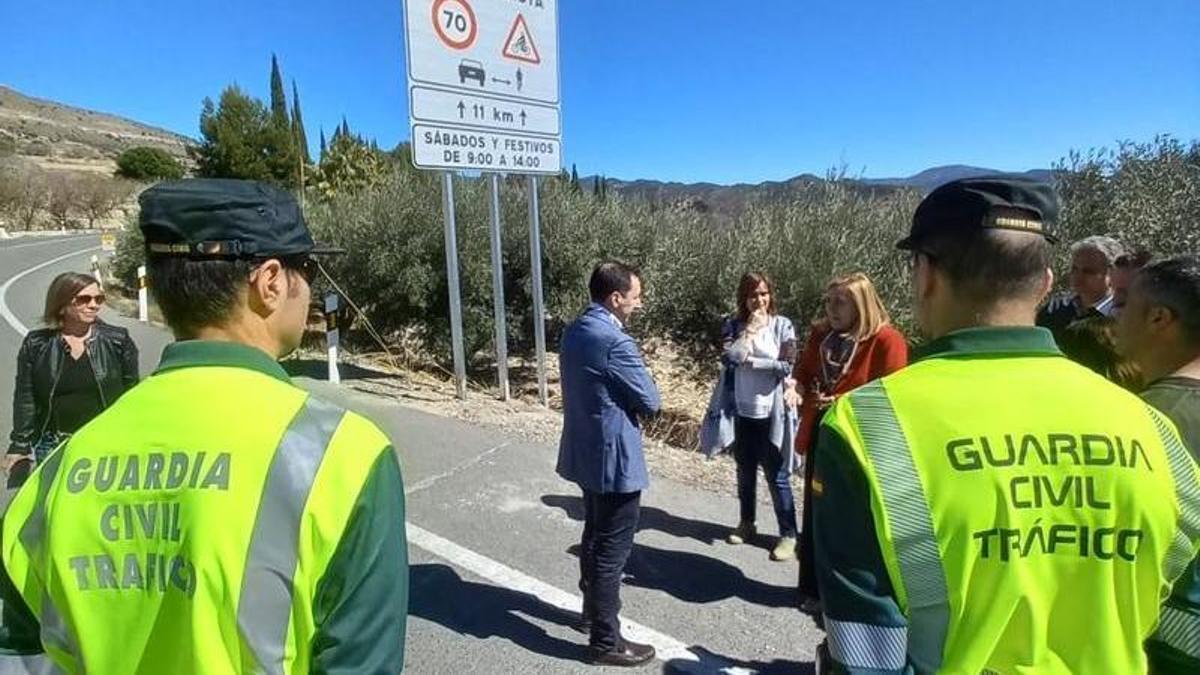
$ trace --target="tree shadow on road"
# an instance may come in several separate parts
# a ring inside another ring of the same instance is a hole
[[[463,580],[453,568],[440,564],[417,564],[410,567],[410,614],[438,624],[458,634],[469,635],[482,639],[494,637],[506,640],[531,652],[563,660],[582,661],[586,655],[586,637],[579,644],[552,636],[542,627],[523,617],[530,617],[568,627],[578,619],[576,615],[540,601],[535,596],[491,585]]]
[[[695,653],[703,659],[711,663],[711,659],[718,659],[728,663],[734,667],[749,670],[759,675],[816,675],[815,663],[777,659],[769,662],[761,661],[741,661],[714,653],[701,647],[693,646],[688,649]],[[702,666],[695,662],[678,659],[673,659],[663,664],[662,672],[666,675],[698,674],[709,672]]]
[[[654,530],[682,538],[689,538],[708,544],[724,541],[731,530],[729,526],[677,516],[657,508],[641,506],[638,530]],[[540,498],[545,505],[563,510],[570,518],[582,522],[584,513],[582,497],[569,495],[544,495]]]

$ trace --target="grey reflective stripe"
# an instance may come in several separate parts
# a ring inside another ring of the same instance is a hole
[[[47,519],[46,504],[50,489],[56,480],[66,449],[61,445],[47,457],[38,469],[37,484],[37,494],[34,505],[19,532],[18,537],[28,557],[30,569],[43,569],[41,585],[42,594],[39,621],[40,628],[39,637],[44,646],[53,647],[59,651],[75,665],[79,651],[70,629],[54,602],[44,581],[50,563],[46,551]],[[47,657],[49,672],[59,672],[58,666]]]
[[[61,447],[57,451],[50,454],[38,469],[37,497],[28,517],[22,526],[18,536],[20,541],[31,558],[42,556],[45,543],[46,529],[46,502],[50,488],[54,482],[60,467],[65,450]]]
[[[1165,449],[1175,486],[1179,510],[1177,529],[1163,564],[1163,576],[1172,583],[1179,578],[1192,560],[1195,549],[1193,543],[1200,539],[1200,488],[1196,476],[1195,462],[1177,434],[1173,433],[1159,412],[1147,406]]]
[[[73,635],[54,603],[48,591],[44,591],[43,595],[42,614],[40,618],[40,639],[44,647],[57,649],[69,658],[72,673],[82,671],[77,662],[77,656],[80,652]],[[61,672],[56,663],[52,672]]]
[[[906,663],[907,628],[902,627],[888,627],[852,622],[838,621],[825,617],[824,621],[831,656],[843,666],[854,668],[865,668],[883,670],[902,670]]]
[[[930,514],[930,508],[912,457],[910,448],[882,382],[874,381],[849,394],[849,401],[856,417],[858,429],[877,478],[874,486],[881,494],[891,532],[892,542],[902,578],[892,580],[906,590],[909,625],[907,636],[908,655],[919,672],[935,672],[941,667],[949,619],[949,603],[945,575]]]
[[[1158,627],[1154,636],[1155,639],[1196,659],[1200,659],[1200,617],[1170,606],[1163,607]]]
[[[344,411],[310,396],[286,430],[269,466],[250,542],[238,607],[238,625],[241,636],[258,666],[266,673],[279,674],[284,672],[285,653],[292,611],[294,574],[297,566],[301,519],[318,471],[330,441],[341,421]]]

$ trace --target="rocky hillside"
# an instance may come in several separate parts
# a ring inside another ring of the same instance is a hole
[[[123,150],[138,146],[160,147],[186,163],[186,147],[195,141],[175,133],[109,114],[69,106],[28,96],[0,84],[0,158],[24,160],[48,171],[83,171],[111,174],[115,167],[115,160]]]

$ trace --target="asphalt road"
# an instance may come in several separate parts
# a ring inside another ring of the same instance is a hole
[[[575,548],[580,534],[582,509],[577,489],[554,475],[555,449],[406,408],[389,400],[299,376],[296,383],[375,420],[388,432],[398,449],[405,476],[408,510],[411,597],[406,646],[406,671],[414,673],[580,673],[601,670],[581,663],[587,639],[568,628],[579,605]],[[658,478],[643,496],[642,522],[622,593],[627,636],[654,642],[662,658],[639,672],[736,672],[809,673],[819,630],[795,609],[796,564],[769,562],[766,539],[757,546],[731,547],[722,540],[737,516],[737,502]],[[35,327],[47,284],[61,270],[88,270],[90,257],[100,246],[96,236],[68,238],[0,240],[0,433],[10,429],[13,366],[20,339],[17,327]],[[163,331],[105,310],[104,320],[128,327],[139,344],[143,376],[151,372],[170,336]],[[760,527],[773,531],[770,508],[761,508]],[[19,662],[0,660],[0,672],[21,672]]]

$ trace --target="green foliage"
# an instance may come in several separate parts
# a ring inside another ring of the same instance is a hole
[[[116,175],[127,179],[142,181],[150,181],[166,179],[178,179],[183,177],[184,170],[181,164],[168,152],[160,148],[142,146],[132,148],[123,152],[118,158]]]
[[[205,99],[200,119],[202,143],[190,151],[197,164],[196,175],[204,177],[233,178],[272,181],[286,187],[294,187],[297,183],[298,166],[289,127],[274,124],[270,113],[261,101],[252,97],[233,84],[222,92],[219,105],[214,105],[211,99]]]
[[[324,153],[313,180],[316,189],[321,198],[328,200],[340,194],[350,194],[375,186],[384,176],[387,169],[387,160],[383,153],[366,145],[360,140],[347,134],[339,133]]]
[[[832,182],[792,202],[754,208],[735,224],[717,224],[708,215],[680,209],[664,210],[614,196],[601,200],[576,190],[571,179],[542,180],[540,196],[543,238],[543,283],[550,343],[555,345],[562,328],[587,304],[586,284],[593,266],[602,259],[618,258],[643,268],[647,290],[646,312],[634,323],[639,333],[666,336],[702,352],[715,345],[721,317],[731,310],[736,282],[746,269],[765,270],[777,279],[785,313],[803,323],[814,315],[830,275],[860,269],[889,281],[881,285],[893,304],[906,297],[903,259],[891,249],[904,230],[918,197],[910,192],[875,198],[842,182]],[[331,263],[337,279],[387,335],[415,329],[439,355],[450,355],[440,180],[397,163],[377,187],[354,194],[339,194],[309,212],[309,222],[320,238],[339,244],[350,252]],[[467,353],[485,355],[492,339],[490,264],[486,181],[460,178],[456,182],[457,228]],[[501,202],[506,304],[510,345],[518,352],[532,349],[532,309],[526,181],[511,179],[504,183]]]
[[[144,240],[136,216],[130,218],[125,227],[118,237],[116,250],[110,264],[111,275],[126,289],[132,290],[137,288],[137,268],[145,263]]]
[[[1060,220],[1060,231],[1064,242],[1071,242],[1093,234],[1108,234],[1129,245],[1143,247],[1157,255],[1167,256],[1200,251],[1200,228],[1196,219],[1200,209],[1200,142],[1185,144],[1169,136],[1159,136],[1147,143],[1121,142],[1115,151],[1094,150],[1084,154],[1073,152],[1055,167],[1057,183],[1064,205]]]

